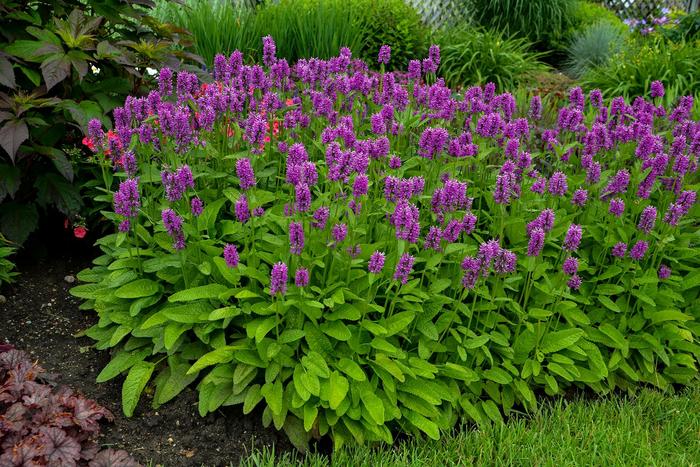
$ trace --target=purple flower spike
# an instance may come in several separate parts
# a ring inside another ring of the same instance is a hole
[[[573,275],[577,273],[579,265],[578,259],[574,257],[568,257],[564,262],[562,268],[563,272],[568,275]]]
[[[658,272],[658,276],[660,280],[664,280],[668,279],[671,275],[672,271],[670,267],[664,264],[662,264],[659,269]]]
[[[385,65],[389,63],[391,55],[391,50],[390,46],[386,45],[382,45],[380,48],[378,55],[378,62]]]
[[[612,255],[619,258],[624,258],[626,254],[627,250],[628,247],[626,243],[622,242],[619,242],[613,246],[612,251]]]
[[[195,217],[199,217],[202,214],[203,210],[203,203],[200,198],[196,197],[191,199],[191,212]]]
[[[368,272],[376,274],[380,273],[384,266],[385,260],[385,254],[380,251],[376,251],[371,255],[368,266]]]
[[[587,190],[583,189],[577,189],[574,193],[573,197],[572,198],[572,204],[573,204],[580,207],[584,207],[586,203],[588,198],[588,194]]]
[[[309,283],[309,272],[307,268],[300,267],[295,274],[295,286],[299,288],[306,287]]]
[[[643,240],[639,240],[630,250],[630,257],[635,260],[639,261],[644,258],[646,252],[649,246],[648,242]]]
[[[580,244],[582,236],[582,230],[581,226],[576,224],[572,224],[569,228],[566,234],[563,246],[564,249],[570,251],[576,251]]]
[[[582,279],[581,278],[578,274],[574,274],[569,280],[567,283],[568,287],[573,290],[578,290],[580,287],[582,283]]]
[[[625,204],[623,200],[619,198],[615,198],[610,201],[609,210],[609,212],[617,217],[619,217],[624,213],[625,205]]]
[[[528,245],[528,250],[527,255],[531,257],[538,257],[542,250],[544,245],[544,241],[545,233],[541,228],[534,228],[530,233],[530,239]]]
[[[549,181],[548,188],[549,193],[556,196],[564,196],[568,188],[566,176],[563,172],[557,171],[551,177]]]
[[[299,222],[291,222],[289,228],[289,232],[290,250],[292,254],[299,255],[301,254],[304,247],[304,234],[303,225]]]
[[[346,238],[347,234],[347,224],[335,224],[332,228],[332,237],[336,244],[342,242]]]
[[[330,209],[325,206],[321,206],[314,212],[313,216],[314,222],[312,222],[312,226],[317,229],[322,230],[325,228],[330,213]]]
[[[247,198],[244,194],[236,201],[235,206],[235,213],[236,217],[239,222],[245,223],[249,220],[250,216],[250,211]]]
[[[397,265],[393,278],[397,280],[401,281],[402,284],[406,284],[408,280],[408,277],[412,271],[413,265],[415,261],[415,258],[407,253],[404,253],[401,257]]]
[[[224,248],[223,252],[223,256],[226,264],[229,268],[234,268],[238,266],[239,262],[239,254],[236,246],[231,244],[227,244]]]
[[[274,264],[271,273],[271,277],[270,294],[274,296],[275,295],[285,295],[287,290],[288,272],[287,264],[280,262]]]
[[[660,81],[656,80],[651,83],[651,96],[652,98],[663,97],[665,93],[664,84]]]
[[[120,182],[119,189],[114,195],[114,209],[116,213],[128,218],[135,218],[138,214],[138,210],[141,206],[138,185],[138,179],[128,179]]]
[[[256,186],[256,180],[254,172],[252,167],[251,162],[248,158],[239,159],[236,163],[236,173],[238,177],[240,182],[240,186],[242,190],[247,190],[255,186]]]
[[[655,207],[651,206],[644,207],[644,209],[640,217],[638,225],[638,229],[645,233],[645,234],[649,234],[654,227],[656,221],[657,215],[657,211]]]

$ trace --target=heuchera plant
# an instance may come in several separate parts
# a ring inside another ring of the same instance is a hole
[[[492,84],[456,93],[434,78],[440,62],[439,48],[433,46],[427,58],[411,61],[407,74],[372,73],[345,48],[331,60],[304,59],[292,66],[276,57],[274,40],[266,37],[264,65],[244,65],[241,53],[217,57],[212,77],[204,83],[188,72],[160,71],[159,88],[116,109],[114,130],[105,134],[99,122],[91,122],[88,138],[105,170],[121,180],[114,193],[114,219],[119,231],[98,241],[104,254],[78,276],[85,283],[71,290],[99,315],[99,322],[87,331],[101,349],[117,347],[116,355],[99,376],[100,382],[127,372],[123,387],[123,411],[131,416],[143,389],[152,381],[155,406],[166,403],[188,385],[197,382],[201,415],[225,405],[242,404],[246,414],[262,401],[264,422],[285,430],[299,447],[311,437],[331,434],[337,447],[351,441],[387,441],[397,432],[424,433],[435,439],[462,416],[480,423],[498,421],[516,407],[530,409],[536,404],[535,393],[557,394],[571,387],[587,387],[599,393],[651,384],[662,389],[697,377],[698,296],[700,281],[696,198],[700,124],[691,120],[692,98],[684,96],[673,109],[659,105],[663,84],[654,82],[650,101],[639,96],[631,105],[619,96],[606,105],[599,91],[571,90],[569,103],[550,116],[540,96],[518,103],[510,93],[497,94]],[[379,61],[388,60],[389,47],[381,49]]]
[[[31,466],[48,465],[106,467],[133,467],[141,465],[124,452],[110,449],[101,450],[95,441],[100,431],[99,422],[104,419],[111,421],[113,417],[109,411],[95,402],[75,394],[68,388],[55,389],[42,368],[31,361],[25,353],[6,345],[0,345],[0,466]]]

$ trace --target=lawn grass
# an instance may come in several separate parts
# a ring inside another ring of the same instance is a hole
[[[465,427],[443,437],[440,441],[410,440],[391,447],[356,447],[339,451],[331,458],[317,454],[301,455],[287,452],[277,457],[269,450],[253,452],[241,463],[241,467],[284,466],[379,466],[507,465],[578,465],[687,466],[700,465],[700,385],[696,384],[675,394],[664,394],[647,388],[632,397],[614,396],[589,400],[579,398],[569,401],[559,400],[543,404],[538,411],[528,416],[513,416],[505,425],[488,427],[478,430],[473,427]]]

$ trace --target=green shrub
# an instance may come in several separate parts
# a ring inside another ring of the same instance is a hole
[[[571,20],[569,26],[562,34],[550,37],[549,43],[552,49],[558,52],[567,52],[572,42],[582,35],[587,30],[598,23],[603,22],[607,23],[621,34],[626,36],[629,32],[629,28],[613,11],[601,4],[588,1],[582,0],[574,2],[571,15]]]
[[[506,35],[526,38],[542,50],[550,49],[552,43],[560,39],[573,24],[573,13],[577,0],[467,0],[467,7],[477,25],[501,31]]]
[[[528,80],[530,74],[546,70],[547,66],[539,61],[540,55],[531,51],[531,44],[524,38],[507,38],[492,30],[477,30],[465,24],[457,27],[444,30],[438,34],[437,39],[440,46],[442,57],[439,72],[449,86],[464,86],[485,84],[490,81],[496,83],[499,89],[511,89]]]
[[[269,35],[276,38],[278,56],[287,59],[291,64],[301,58],[313,57],[327,59],[338,54],[339,49],[345,46],[357,50],[361,47],[362,31],[355,21],[357,14],[356,4],[349,4],[343,0],[281,0],[277,2],[270,2],[260,9],[255,20],[255,27],[257,31],[257,43],[260,44],[260,38]],[[259,59],[263,56],[258,54]]]
[[[372,68],[376,66],[378,53],[381,46],[385,44],[391,46],[391,59],[388,68],[393,69],[405,69],[410,59],[423,55],[427,49],[428,31],[417,12],[402,0],[351,0],[345,4],[356,9],[356,21],[360,29],[361,41],[360,54]]]
[[[626,96],[643,95],[653,80],[660,80],[667,83],[666,88],[675,96],[690,94],[700,95],[700,42],[675,44],[661,39],[654,40],[641,40],[629,42],[620,53],[613,56],[604,64],[591,69],[583,75],[582,82],[585,86],[600,89],[608,96],[619,94]]]
[[[127,94],[140,94],[150,82],[145,70],[150,67],[158,68],[165,63],[177,66],[185,55],[172,51],[182,38],[167,27],[156,22],[146,14],[147,10],[114,0],[92,1],[88,7],[80,0],[48,2],[38,1],[1,2],[2,24],[0,28],[0,165],[0,231],[9,239],[21,245],[37,227],[40,214],[51,208],[68,217],[74,217],[85,204],[79,191],[81,174],[76,172],[86,153],[78,150],[79,156],[75,162],[68,157],[78,147],[89,119],[97,118],[108,124],[107,114],[121,103]]]
[[[568,56],[566,64],[567,71],[574,77],[579,78],[588,70],[593,67],[605,64],[611,56],[619,52],[624,44],[625,37],[616,26],[606,21],[601,21],[587,28],[574,37],[567,51]]]
[[[214,56],[218,53],[229,54],[235,50],[239,50],[246,54],[258,54],[260,50],[260,36],[255,27],[255,8],[229,0],[188,0],[182,3],[165,0],[160,0],[157,4],[154,14],[160,21],[173,23],[189,32],[193,39],[193,49],[196,54],[202,57],[210,67],[213,63]]]
[[[315,57],[325,59],[337,54],[341,47],[349,47],[361,58],[366,58],[370,66],[375,66],[379,48],[383,45],[390,45],[392,49],[390,68],[402,68],[407,65],[409,57],[423,54],[426,49],[428,30],[415,10],[400,0],[393,0],[377,2],[369,0],[290,0],[270,1],[255,8],[237,4],[224,0],[188,0],[183,7],[163,0],[159,5],[159,18],[170,21],[191,32],[194,39],[194,51],[211,65],[216,53],[230,54],[234,50],[244,51],[247,59],[260,61],[262,54],[260,38],[269,35],[277,39],[277,54],[291,63],[301,58]],[[210,21],[212,17],[222,18],[215,22]]]

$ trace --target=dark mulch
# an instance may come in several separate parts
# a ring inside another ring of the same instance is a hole
[[[228,408],[201,419],[197,411],[197,394],[189,388],[173,401],[155,410],[151,409],[149,396],[144,396],[132,419],[123,416],[120,405],[122,377],[100,385],[95,382],[96,376],[109,360],[109,352],[92,349],[90,338],[73,336],[96,322],[94,312],[78,310],[80,302],[67,293],[71,286],[64,278],[69,275],[73,276],[90,263],[89,253],[76,256],[74,249],[55,245],[59,255],[43,259],[23,258],[20,265],[21,275],[16,284],[2,291],[7,303],[0,304],[0,344],[8,342],[32,355],[49,372],[59,374],[59,383],[67,385],[111,410],[115,417],[114,423],[104,426],[101,442],[104,446],[126,450],[143,463],[151,462],[169,467],[190,465],[237,465],[240,459],[253,449],[274,445],[279,449],[291,449],[284,434],[262,427],[260,412],[245,416],[239,408]]]

